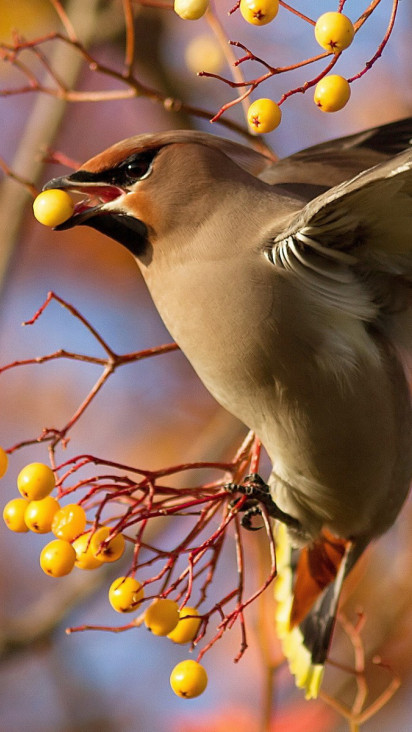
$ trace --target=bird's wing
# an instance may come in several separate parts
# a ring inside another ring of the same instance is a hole
[[[307,148],[277,162],[262,172],[259,177],[270,184],[299,183],[304,183],[329,187],[334,186],[345,180],[349,179],[366,169],[380,163],[402,151],[411,145],[412,133],[412,117],[411,117],[348,136],[335,139]]]
[[[268,258],[275,264],[292,271],[318,295],[324,295],[330,303],[366,320],[372,320],[381,311],[387,312],[405,309],[410,303],[409,295],[412,279],[412,149],[408,149],[388,160],[323,193],[304,206],[297,214],[293,214],[274,238],[267,251]]]
[[[325,157],[325,154],[340,150],[350,150],[355,151],[372,150],[379,154],[391,157],[404,150],[411,144],[412,132],[412,117],[408,117],[400,120],[383,125],[371,128],[357,133],[323,142],[305,149],[290,157],[297,159],[303,159],[308,160],[317,157]]]
[[[290,236],[317,241],[322,248],[351,253],[356,257],[367,251],[379,251],[391,254],[409,254],[412,249],[411,227],[412,223],[412,149],[408,149],[385,162],[365,171],[320,195],[304,207],[297,215],[293,216],[287,227],[276,240],[285,239]]]

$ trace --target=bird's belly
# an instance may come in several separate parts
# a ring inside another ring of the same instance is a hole
[[[234,316],[231,304],[234,293],[231,278],[222,298],[215,301],[214,292],[217,282],[204,273],[206,283],[213,283],[208,290],[203,281],[185,279],[180,283],[176,269],[168,287],[151,285],[151,292],[165,323],[207,388],[220,404],[237,417],[261,439],[273,463],[274,471],[271,481],[274,498],[283,510],[300,520],[309,536],[316,536],[323,525],[343,537],[366,536],[371,538],[384,532],[394,521],[405,499],[412,473],[412,420],[409,393],[402,369],[395,356],[358,324],[359,337],[354,338],[352,330],[342,332],[353,352],[353,358],[345,360],[338,348],[340,340],[316,338],[316,320],[308,320],[312,330],[304,329],[306,340],[294,336],[294,330],[302,334],[301,322],[307,312],[303,306],[299,308],[300,321],[295,311],[299,304],[299,292],[286,290],[279,309],[283,317],[278,321],[269,297],[260,299],[258,303],[240,283],[235,283],[241,293],[246,292],[245,302],[237,300],[238,308]],[[329,358],[318,358],[326,344]],[[186,296],[185,305],[177,294],[184,291]],[[231,316],[223,324],[226,306]]]
[[[323,413],[319,410],[313,417],[277,430],[275,440],[268,430],[263,430],[262,439],[272,459],[273,471],[270,480],[272,494],[281,509],[300,520],[308,537],[315,538],[323,526],[340,536],[350,538],[365,536],[369,538],[380,535],[393,524],[407,495],[412,475],[412,451],[411,412],[407,394],[403,406],[396,407],[396,400],[390,406],[376,397],[365,404],[365,394],[358,401],[354,398],[351,406],[342,404],[342,409],[335,403],[334,412]]]
[[[272,461],[273,467],[271,486],[274,497],[281,509],[300,520],[307,535],[315,537],[323,526],[342,537],[379,536],[392,525],[405,500],[412,477],[412,417],[409,390],[401,367],[394,357],[373,366],[356,369],[345,386],[333,377],[326,378],[320,373],[305,385],[284,390],[275,378],[262,371],[259,379],[248,378],[249,372],[240,368],[229,385],[221,388],[219,380],[204,381],[215,398],[259,436]]]
[[[272,460],[273,470],[270,481],[273,496],[281,509],[300,520],[308,537],[315,538],[323,526],[340,536],[347,537],[380,535],[393,523],[406,497],[412,475],[412,443],[411,420],[408,394],[401,408],[388,392],[380,391],[382,383],[371,384],[369,391],[366,387],[344,398],[336,391],[314,395],[313,401],[298,400],[287,408],[281,401],[275,384],[254,387],[239,375],[232,383],[233,388],[220,388],[212,377],[209,384],[206,374],[205,384],[217,400],[258,435]]]

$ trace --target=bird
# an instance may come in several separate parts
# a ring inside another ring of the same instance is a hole
[[[115,144],[88,160],[75,172],[50,180],[43,189],[62,189],[82,196],[69,219],[55,227],[58,232],[86,224],[126,247],[134,257],[166,327],[214,398],[256,434],[267,452],[272,466],[267,482],[253,475],[248,487],[278,521],[277,626],[292,673],[308,698],[318,695],[331,642],[342,583],[367,546],[393,525],[407,496],[412,475],[412,414],[409,383],[412,349],[411,287],[412,283],[412,117],[315,145],[277,161],[247,146],[200,131],[182,130],[141,134]]]

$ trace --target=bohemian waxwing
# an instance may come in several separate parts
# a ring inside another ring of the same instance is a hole
[[[412,349],[411,283],[412,279],[412,180],[412,118],[316,146],[275,163],[260,154],[235,143],[198,132],[180,131],[142,135],[122,141],[85,163],[76,173],[50,181],[44,188],[64,188],[84,195],[70,219],[56,229],[67,229],[79,224],[93,227],[127,247],[135,257],[155,303],[169,331],[216,400],[251,428],[263,443],[274,465],[269,481],[273,513],[284,518],[289,528],[279,530],[278,626],[292,670],[309,697],[317,694],[331,637],[342,581],[368,543],[392,525],[407,495],[412,473],[412,416],[406,369]]]

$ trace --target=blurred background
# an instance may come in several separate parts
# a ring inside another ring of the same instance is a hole
[[[110,574],[97,578],[77,570],[67,578],[52,581],[39,569],[38,556],[45,537],[15,534],[0,526],[0,726],[9,732],[186,732],[262,731],[261,714],[268,677],[265,650],[276,661],[280,656],[269,622],[263,626],[253,608],[249,614],[249,648],[240,663],[232,664],[241,640],[235,628],[204,659],[211,680],[204,696],[186,703],[174,696],[169,687],[169,671],[188,651],[140,630],[121,634],[90,632],[65,636],[65,627],[87,623],[118,625],[119,618],[106,601]],[[51,289],[75,306],[118,353],[132,352],[170,341],[145,289],[133,259],[121,246],[85,227],[57,234],[39,225],[32,217],[30,194],[18,183],[3,175],[0,194],[1,237],[0,241],[1,279],[0,343],[1,365],[63,349],[102,356],[90,333],[55,302],[35,325],[22,328],[21,323],[32,316]],[[151,469],[190,460],[204,460],[230,456],[245,431],[216,405],[179,352],[120,368],[72,431],[68,447],[57,456],[62,461],[81,452]],[[41,162],[48,148],[80,163],[115,142],[138,133],[190,127],[242,140],[219,124],[184,113],[167,112],[161,103],[145,98],[69,102],[29,90],[17,95],[2,94],[0,156],[19,175],[40,185],[68,169]],[[393,699],[361,728],[367,732],[411,729],[412,700],[411,507],[407,505],[395,527],[367,553],[348,589],[348,616],[363,607],[367,620],[363,636],[369,657],[379,653],[402,678],[402,686]],[[283,106],[283,123],[264,139],[280,157],[310,145],[412,114],[411,44],[412,14],[410,3],[400,2],[395,30],[379,61],[353,86],[350,103],[339,114],[325,115],[314,106],[311,92],[293,95]],[[227,77],[231,75],[206,19],[184,23],[170,9],[147,7],[135,1],[136,75],[143,84],[213,114],[236,93],[220,81],[195,76],[214,59],[214,68]],[[0,444],[6,448],[39,435],[42,429],[63,426],[99,377],[99,366],[61,360],[7,371],[0,376]],[[219,19],[228,37],[242,42],[274,66],[286,66],[317,53],[310,26],[281,7],[277,21],[259,30],[246,25],[238,13],[228,17],[231,2],[216,1]],[[77,33],[100,63],[121,72],[125,50],[124,7],[122,1],[71,0],[63,4]],[[342,731],[350,727],[322,701],[306,703],[283,665],[274,677],[272,730]],[[63,30],[52,2],[45,0],[0,0],[0,43],[11,43],[14,28],[28,40]],[[92,72],[63,42],[49,41],[41,47],[71,88],[104,92],[124,88],[118,81]],[[338,72],[347,77],[359,72],[376,51],[389,19],[393,0],[382,0],[339,63]],[[15,495],[15,476],[28,461],[48,461],[46,444],[23,448],[11,457],[9,470],[1,485],[2,506]],[[313,76],[312,67],[273,78],[253,94],[276,99]],[[329,672],[324,688],[349,703],[355,687],[352,678]],[[0,56],[0,90],[12,90],[28,84],[26,79]],[[370,701],[377,697],[392,679],[390,671],[368,669]],[[338,2],[301,0],[293,6],[314,17],[337,6]],[[348,0],[344,11],[355,20],[369,4]],[[337,632],[336,651],[352,662],[347,641]],[[247,78],[262,74],[262,67],[250,62],[242,67]],[[227,572],[236,571],[230,545],[224,559]],[[226,117],[244,125],[239,104]],[[257,543],[255,534],[246,539],[252,557]],[[37,65],[29,55],[21,54],[20,62]]]

